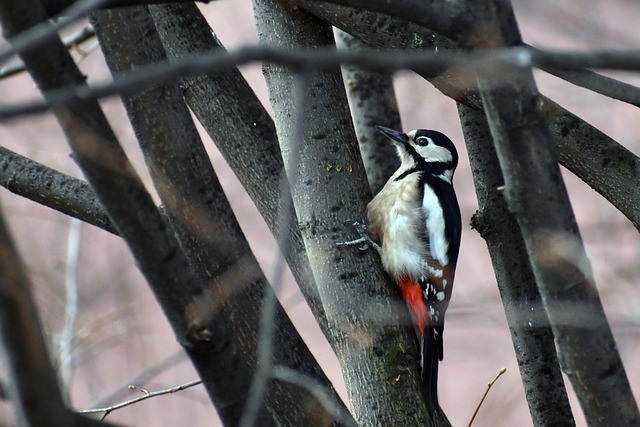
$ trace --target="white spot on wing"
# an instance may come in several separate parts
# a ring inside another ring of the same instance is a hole
[[[415,141],[412,144],[418,154],[422,156],[427,162],[440,162],[447,163],[451,162],[453,158],[451,152],[447,148],[434,144],[422,145],[418,145]]]
[[[439,175],[436,175],[436,177],[450,184],[452,183],[452,180],[454,171],[451,169],[446,169],[443,174]]]

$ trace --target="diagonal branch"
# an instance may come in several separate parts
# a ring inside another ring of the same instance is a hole
[[[636,191],[640,184],[640,159],[624,147],[603,133],[547,98],[542,97],[544,119],[551,131],[552,141],[559,162],[600,194],[619,210],[640,230],[640,192]],[[413,58],[420,58],[420,51],[437,51],[436,56],[443,57],[458,51],[452,41],[425,28],[387,16],[346,8],[323,2],[296,0],[303,7],[354,36],[372,47],[383,49],[395,48],[412,53]],[[552,66],[565,69],[581,69],[605,64],[599,61],[610,61],[609,66],[619,65],[629,67],[635,66],[640,58],[637,52],[621,52],[546,54],[539,51],[530,51],[512,47],[511,53],[521,52],[525,61],[502,62],[502,64]],[[417,71],[446,95],[459,102],[477,110],[482,110],[482,104],[473,79],[473,63],[457,63],[458,67],[449,68],[447,72],[443,72],[435,67],[423,68]],[[395,61],[395,57],[388,57],[385,53],[382,57],[389,62]],[[525,59],[531,58],[533,65]]]
[[[299,223],[313,272],[329,323],[329,328],[347,387],[354,417],[360,425],[424,425],[430,421],[420,393],[418,366],[407,361],[417,361],[417,348],[409,330],[401,325],[407,318],[395,288],[382,271],[374,255],[338,249],[334,243],[349,239],[343,224],[348,220],[360,217],[365,210],[365,204],[371,197],[358,148],[338,65],[318,72],[315,68],[301,68],[301,76],[290,68],[266,65],[264,71],[274,112],[274,118]],[[331,27],[305,12],[279,0],[254,0],[254,14],[261,44],[276,47],[285,52],[324,48],[335,49]],[[394,384],[389,378],[402,379]],[[337,169],[327,165],[341,165]]]
[[[376,130],[374,126],[380,124],[395,129],[402,129],[400,117],[393,84],[392,73],[385,71],[376,71],[350,66],[343,66],[342,71],[347,84],[347,92],[350,102],[354,125],[369,183],[373,194],[377,194],[398,166],[398,160],[393,147],[385,136]],[[365,45],[348,34],[340,30],[336,30],[337,35],[336,40],[338,47],[348,50],[357,50],[368,49]],[[372,50],[371,54],[376,55]]]
[[[212,139],[244,187],[277,240],[288,248],[281,249],[306,301],[324,333],[328,337],[325,314],[321,304],[294,212],[282,212],[285,206],[292,208],[290,191],[284,176],[284,168],[273,121],[237,68],[233,67],[217,72],[209,72],[203,75],[182,77],[180,81],[185,101]],[[212,53],[227,54],[196,5],[156,5],[149,8],[167,53],[172,62],[180,62],[190,55],[206,55]],[[260,144],[250,144],[252,150],[247,150],[247,141],[260,141]],[[290,224],[279,224],[279,220],[286,217],[290,219]],[[278,229],[285,230],[285,236],[279,236]]]
[[[0,184],[12,192],[55,210],[93,225],[111,233],[118,234],[102,205],[89,185],[84,181],[62,173],[11,151],[0,146]]]
[[[479,205],[478,212],[472,217],[472,226],[486,241],[504,308],[532,420],[535,426],[560,425],[565,426],[575,425],[559,366],[552,332],[528,258],[520,230],[499,189],[505,186],[486,118],[483,113],[458,103],[458,109],[468,151]]]
[[[199,370],[218,370],[220,379],[209,386],[218,389],[216,405],[224,413],[231,402],[238,411],[224,422],[236,425],[240,421],[257,373],[270,362],[296,369],[327,387],[336,407],[347,413],[340,400],[275,297],[274,292],[257,262],[222,190],[183,98],[181,87],[174,83],[123,98],[124,104],[137,136],[158,193],[166,209],[168,221],[178,237],[182,249],[198,274],[202,287],[189,295],[191,302],[184,308],[192,329],[207,329],[210,323],[221,323],[227,326],[226,336],[208,336],[207,341],[236,340],[246,359],[249,369],[244,375],[248,382],[242,383],[236,366],[220,364],[221,354],[201,350],[189,354]],[[166,56],[147,6],[95,12],[92,18],[109,66],[117,80],[141,65],[164,61]],[[264,424],[273,415],[283,425],[306,425],[316,416],[329,419],[321,410],[322,405],[314,400],[314,396],[287,383],[266,380],[267,411],[260,398],[257,413]],[[264,341],[258,333],[273,324],[272,337]],[[259,359],[260,352],[271,347],[264,360]],[[270,314],[267,319],[262,319],[260,311]]]
[[[253,283],[260,283],[260,269],[255,267],[251,255],[241,254],[233,240],[227,238],[227,227],[216,220],[217,201],[222,192],[176,84],[156,88],[122,99],[139,142],[156,189],[165,208],[167,222],[177,237],[181,249],[197,276],[198,287],[185,288],[183,301],[177,301],[174,308],[182,313],[183,321],[198,335],[185,349],[196,369],[204,379],[207,390],[223,421],[228,424],[237,424],[252,381],[252,372],[248,364],[246,355],[239,354],[234,358],[225,358],[223,352],[228,351],[224,347],[207,344],[213,342],[236,342],[222,308],[235,296],[229,286],[237,286],[240,293]],[[140,64],[164,59],[164,54],[147,9],[143,7],[103,10],[92,13],[91,19],[107,62],[116,80]],[[271,417],[264,406],[261,413],[267,426]],[[233,270],[245,272],[232,282]],[[227,256],[220,258],[219,247],[225,247]]]
[[[191,303],[190,296],[201,288],[201,284],[187,262],[176,240],[126,157],[106,119],[95,100],[73,101],[57,107],[54,111],[67,137],[76,160],[108,213],[120,235],[124,237],[171,325],[181,345],[193,356],[192,352],[217,346],[222,359],[218,362],[233,366],[244,361],[233,349],[235,344],[227,340],[208,341],[208,337],[225,325],[213,323],[195,328],[183,309]],[[85,80],[59,39],[55,37],[34,49],[25,50],[21,56],[33,78],[43,92],[72,84],[80,85]],[[6,3],[1,3],[0,16],[5,31],[10,37],[40,22],[46,21],[46,15],[36,0],[31,0],[5,7]],[[216,374],[215,370],[202,370],[198,373],[209,383],[213,383]]]
[[[502,70],[486,69],[478,71],[478,82],[486,114],[505,182],[504,195],[509,209],[514,215],[522,232],[528,255],[556,341],[561,365],[571,381],[589,425],[610,425],[612,419],[623,425],[639,425],[640,414],[601,303],[563,181],[551,147],[551,138],[543,118],[538,109],[538,94],[531,70],[507,68]],[[509,2],[502,2],[493,18],[497,37],[492,41],[498,45],[507,45],[520,43],[520,36]],[[531,191],[531,182],[535,182],[537,191]],[[494,0],[486,0],[495,6]],[[575,308],[567,313],[567,307]]]

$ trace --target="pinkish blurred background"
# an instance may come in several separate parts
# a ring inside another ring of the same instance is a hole
[[[454,426],[466,425],[487,384],[503,366],[508,372],[496,383],[475,421],[474,426],[527,426],[531,423],[507,326],[484,241],[467,226],[477,204],[454,102],[436,91],[430,84],[409,72],[397,73],[396,90],[405,130],[428,126],[446,132],[457,144],[463,158],[455,179],[465,225],[456,288],[448,316],[445,357],[440,374],[440,401]],[[159,390],[198,378],[181,352],[167,323],[121,239],[88,225],[81,225],[77,274],[79,303],[71,355],[71,400],[74,408],[85,409],[114,403],[140,395],[140,391],[126,389],[130,383],[148,390]],[[640,236],[630,223],[607,202],[571,174],[563,171],[605,308],[636,396],[640,389],[640,325],[638,281],[640,274]],[[640,39],[635,24],[640,21],[640,10],[634,0],[538,1],[515,0],[514,6],[525,41],[539,48],[591,50],[640,48]],[[35,284],[37,300],[52,343],[52,352],[58,354],[65,313],[65,268],[70,221],[67,217],[0,189],[0,203]],[[535,73],[542,92],[640,155],[640,116],[637,109],[570,85],[543,73]],[[201,385],[178,393],[152,399],[114,412],[106,419],[125,425],[189,425],[193,427],[218,425],[217,416]],[[0,122],[0,140],[3,146],[69,174],[80,176],[61,132],[50,114]],[[277,254],[273,239],[244,191],[207,136],[202,134],[219,177],[248,238],[268,277],[272,277]],[[200,6],[220,39],[229,48],[256,41],[251,0],[223,0]],[[279,298],[340,393],[345,396],[339,366],[289,276]],[[130,126],[118,99],[103,101],[104,110],[140,174],[150,182]],[[102,81],[110,76],[94,39],[73,52],[90,81]],[[0,81],[2,103],[38,97],[34,84],[26,74]],[[241,69],[265,105],[269,100],[259,65]],[[11,423],[10,407],[0,401],[0,423]],[[640,85],[640,75],[613,73],[614,77]],[[568,384],[577,424],[586,425]]]

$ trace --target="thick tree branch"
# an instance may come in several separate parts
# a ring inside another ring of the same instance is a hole
[[[284,176],[284,168],[273,121],[237,68],[233,67],[225,70],[181,78],[180,82],[186,102],[212,139],[246,190],[277,240],[286,246],[281,248],[304,297],[324,333],[328,338],[326,316],[322,307],[294,212],[282,212],[284,206],[292,208],[291,194]],[[173,5],[149,6],[164,47],[172,61],[179,62],[190,55],[205,55],[212,52],[225,53],[224,48],[214,36],[210,27],[196,5]],[[282,218],[289,218],[290,224],[281,224]],[[278,229],[285,230],[285,236],[278,236]],[[261,141],[257,145],[251,141]]]
[[[482,30],[484,24],[482,19],[478,19],[478,15],[483,11],[469,10],[468,6],[464,0],[432,0],[427,3],[415,0],[400,0],[392,2],[384,0],[323,0],[327,3],[387,14],[423,26],[449,38],[458,44],[470,46],[473,40],[472,35],[477,34],[481,42],[485,35]]]
[[[98,105],[95,101],[74,101],[56,107],[54,111],[68,139],[75,158],[108,213],[120,235],[125,238],[141,270],[155,294],[180,342],[190,355],[217,346],[219,354],[226,359],[217,362],[232,366],[242,362],[233,342],[225,341],[209,341],[208,336],[215,335],[215,329],[224,326],[214,323],[203,326],[187,316],[183,309],[193,301],[190,296],[200,289],[201,285],[185,259],[174,236],[170,232],[159,212],[130,164]],[[60,40],[55,37],[34,48],[23,51],[21,56],[29,71],[40,88],[44,92],[68,85],[80,85],[84,78],[75,65]],[[46,19],[45,12],[36,1],[26,1],[0,8],[0,16],[5,33],[10,37]],[[209,383],[215,382],[215,370],[208,369],[198,372]],[[194,365],[198,368],[203,367],[195,360]]]
[[[266,345],[257,334],[270,323],[276,325],[270,338],[275,344],[272,353],[267,354],[267,361],[298,370],[328,388],[337,407],[341,401],[279,304],[250,249],[219,184],[177,84],[170,84],[124,98],[126,108],[139,140],[156,187],[167,210],[169,221],[177,234],[183,249],[206,286],[192,295],[194,302],[183,309],[193,316],[192,322],[201,324],[204,329],[209,322],[222,322],[229,327],[228,339],[236,338],[252,370],[245,376],[249,379],[258,368],[257,354]],[[164,61],[166,56],[147,6],[96,12],[94,22],[109,65],[117,78],[144,64]],[[268,381],[266,400],[280,424],[294,426],[311,424],[317,418],[326,419],[330,415],[322,412],[322,405],[310,394],[286,382]],[[198,359],[229,377],[214,385],[225,400],[235,399],[237,407],[243,411],[227,422],[237,425],[242,418],[249,391],[240,387],[237,369],[214,362],[221,358],[216,354],[201,354]],[[262,298],[274,300],[274,316],[261,323]],[[268,419],[269,413],[261,411],[258,416],[263,424]],[[210,341],[225,337],[211,336]]]
[[[57,37],[58,32],[96,8],[104,4],[109,0],[78,0],[65,9],[57,9],[55,12],[49,13],[43,10],[40,2],[40,8],[43,12],[35,24],[25,29],[19,33],[15,33],[11,31],[4,30],[5,38],[11,42],[0,45],[0,63],[3,63],[14,55],[31,50],[41,44],[54,37]],[[52,21],[47,21],[44,17],[50,17]]]
[[[69,176],[11,151],[0,146],[0,185],[14,193],[70,216],[79,219],[111,233],[118,234],[102,205],[91,188],[85,181]]]
[[[552,139],[558,161],[604,197],[618,209],[640,230],[640,194],[636,189],[640,186],[640,159],[621,145],[581,119],[547,99],[543,97],[543,113],[545,121],[552,132]],[[419,58],[421,50],[436,51],[436,57],[446,57],[456,51],[455,45],[448,39],[419,26],[383,15],[346,8],[323,2],[295,0],[301,5],[318,16],[373,47],[384,49],[393,48],[412,52],[412,57]],[[578,70],[589,67],[605,66],[603,61],[610,61],[608,67],[633,67],[640,64],[638,52],[617,52],[548,54],[538,50],[530,51],[512,47],[511,53],[520,52],[522,61],[515,60],[517,54],[501,64],[526,66],[535,65]],[[445,73],[435,67],[413,68],[446,95],[461,103],[478,110],[483,108],[472,75],[477,64],[452,64]],[[385,55],[380,56],[390,63],[396,59]]]
[[[347,81],[347,92],[350,102],[353,119],[362,157],[367,173],[367,177],[373,194],[377,194],[399,165],[393,144],[389,144],[389,139],[376,130],[374,126],[379,124],[395,129],[402,129],[391,73],[374,71],[345,65],[342,69],[344,77]],[[348,50],[357,50],[368,49],[361,42],[341,30],[337,30],[337,38],[338,46]],[[376,51],[370,51],[372,55],[377,55]]]
[[[360,425],[426,425],[428,419],[420,393],[417,349],[406,327],[400,327],[400,321],[408,321],[406,312],[394,286],[390,283],[372,254],[360,253],[356,250],[339,250],[334,243],[349,239],[343,222],[363,215],[370,195],[351,120],[341,76],[337,66],[325,71],[308,70],[297,76],[290,68],[266,66],[264,70],[274,111],[274,118],[297,213],[313,272],[327,316],[355,418]],[[254,10],[260,43],[278,47],[284,51],[304,49],[331,48],[334,44],[331,28],[303,11],[278,0],[255,0]],[[401,378],[395,385],[391,378]],[[343,198],[343,194],[349,194],[348,201]]]
[[[561,175],[551,148],[551,137],[538,107],[538,93],[530,70],[508,68],[500,70],[491,69],[479,70],[478,81],[486,114],[505,182],[504,196],[520,227],[535,277],[556,339],[561,365],[571,381],[589,424],[595,426],[611,425],[612,421],[624,425],[640,425],[640,415],[595,286],[590,268]],[[496,27],[496,38],[491,42],[497,46],[519,44],[521,40],[509,2],[501,2],[492,19]],[[531,191],[531,182],[536,184],[536,191]]]
[[[202,284],[199,288],[186,289],[190,303],[179,307],[194,330],[209,330],[212,334],[202,341],[227,342],[236,341],[221,310],[232,294],[228,288],[233,283],[228,271],[245,269],[248,274],[238,275],[236,286],[243,290],[254,281],[259,282],[260,269],[256,269],[252,257],[242,257],[227,238],[224,225],[218,223],[214,216],[218,194],[223,194],[177,86],[170,84],[124,98],[125,107],[141,147],[153,181],[164,206],[167,220],[176,234],[181,247]],[[94,12],[92,20],[108,65],[116,79],[140,64],[164,60],[164,53],[147,9],[143,6]],[[194,352],[190,348],[186,350],[199,373],[208,372],[213,374],[203,375],[207,389],[224,423],[235,425],[239,423],[252,381],[252,372],[245,357],[238,355],[236,359],[223,358],[219,352],[228,350],[215,346],[203,346]],[[219,261],[218,247],[226,247],[226,253],[234,257],[224,258],[224,265],[211,265]],[[266,425],[274,425],[265,407],[261,413]],[[223,365],[220,359],[236,365]],[[217,324],[218,328],[210,328],[208,324]]]
[[[179,255],[177,243],[170,235],[156,207],[126,157],[97,103],[93,101],[75,101],[56,107],[54,111],[70,143],[74,157],[108,213],[120,235],[125,237],[149,282],[154,286],[160,299],[167,303],[166,308],[183,299],[183,294],[179,289],[186,285],[195,286],[194,278],[188,272],[185,260]],[[85,80],[73,62],[61,41],[56,37],[37,47],[23,52],[22,57],[34,79],[43,92],[67,85],[79,84]],[[38,3],[33,0],[1,9],[4,32],[11,36],[46,18]],[[174,319],[180,315],[174,311],[169,314],[169,319]]]
[[[468,151],[480,210],[473,216],[472,225],[486,241],[491,258],[511,335],[528,404],[534,426],[560,425],[565,426],[575,425],[558,362],[552,332],[528,258],[520,230],[499,189],[503,187],[504,182],[487,123],[483,113],[458,103],[458,109]]]

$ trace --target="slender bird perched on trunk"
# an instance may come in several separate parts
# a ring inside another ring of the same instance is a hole
[[[404,133],[381,126],[375,126],[378,130],[391,139],[395,145],[401,164],[382,189],[368,205],[368,227],[358,223],[354,223],[361,237],[356,240],[339,245],[363,244],[362,249],[372,246],[380,253],[383,268],[398,285],[411,313],[421,345],[421,363],[424,398],[429,409],[434,412],[439,409],[437,393],[438,364],[443,358],[443,330],[445,313],[451,296],[461,236],[461,215],[452,183],[453,175],[458,162],[457,150],[449,138],[437,131],[420,129]]]

